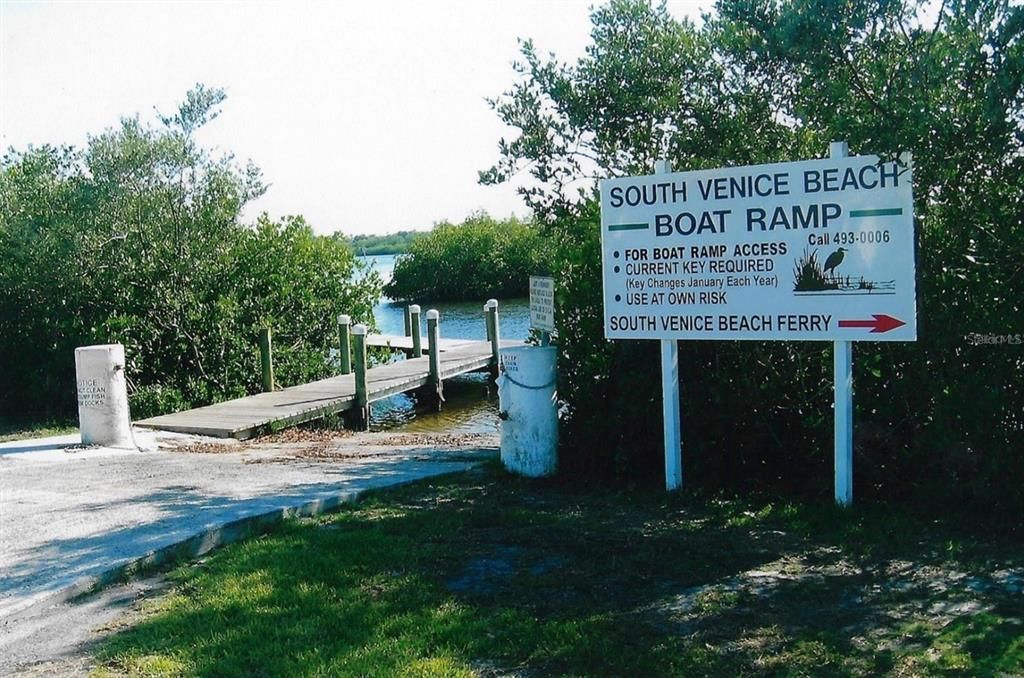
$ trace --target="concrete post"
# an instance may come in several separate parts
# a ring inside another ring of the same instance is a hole
[[[125,374],[126,365],[123,344],[111,344],[75,348],[75,355],[77,395],[81,437],[82,444],[126,448],[136,448],[132,435]]]
[[[429,374],[430,382],[429,389],[433,404],[439,411],[444,400],[443,395],[443,384],[440,373],[439,312],[435,309],[429,309],[426,314],[427,322],[427,333],[429,357]]]
[[[350,423],[357,430],[364,430],[368,429],[369,413],[367,379],[367,358],[366,341],[367,327],[363,324],[357,324],[351,329],[354,346],[355,403],[355,407],[351,410]]]
[[[412,354],[412,358],[418,358],[422,356],[422,350],[420,330],[420,315],[421,311],[420,306],[416,304],[409,306],[411,332],[413,349]]]
[[[264,392],[271,392],[275,390],[275,383],[272,359],[272,346],[271,329],[267,327],[261,329],[260,333],[259,346],[261,362],[261,368],[262,384]]]
[[[485,309],[487,316],[487,326],[488,330],[487,334],[491,344],[491,351],[492,355],[491,370],[492,376],[496,377],[498,373],[500,341],[500,328],[498,316],[498,303],[496,299],[489,299],[485,305]]]
[[[352,370],[351,361],[351,349],[350,332],[351,318],[347,315],[339,315],[338,319],[339,339],[340,361],[340,373],[343,375],[350,374]]]

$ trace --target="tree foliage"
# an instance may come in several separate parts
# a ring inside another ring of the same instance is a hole
[[[0,165],[0,313],[5,320],[0,332],[0,353],[6,385],[0,396],[4,409],[28,415],[70,415],[74,410],[74,347],[115,341],[125,344],[134,416],[255,392],[259,378],[256,337],[259,327],[269,325],[278,332],[275,359],[283,384],[327,374],[326,350],[334,336],[333,319],[340,308],[369,321],[380,280],[360,273],[350,250],[342,239],[317,237],[299,216],[274,223],[263,216],[253,228],[240,221],[243,205],[263,192],[259,171],[253,165],[239,166],[230,156],[214,157],[195,142],[194,132],[215,117],[224,92],[197,85],[174,115],[161,117],[160,126],[145,125],[136,117],[89,139],[85,149],[44,147],[8,152]]]
[[[350,246],[357,255],[386,255],[406,253],[410,249],[412,242],[426,234],[422,231],[405,230],[383,235],[356,235],[349,238]]]
[[[385,288],[385,294],[395,299],[424,300],[473,300],[521,297],[528,293],[529,276],[548,272],[549,260],[540,232],[532,225],[514,218],[498,221],[482,213],[469,217],[462,224],[440,223],[428,234],[412,242],[409,253],[399,258],[395,266],[392,279]]]
[[[592,43],[575,65],[540,58],[527,40],[514,86],[492,103],[502,121],[517,129],[519,136],[499,144],[499,162],[480,176],[484,182],[512,181],[529,172],[520,190],[559,242],[556,267],[557,319],[562,340],[560,392],[566,400],[562,457],[567,471],[618,478],[660,475],[660,442],[655,352],[646,343],[594,341],[601,333],[598,217],[593,177],[648,173],[662,153],[680,170],[822,156],[830,139],[848,139],[852,152],[893,157],[906,150],[914,154],[918,254],[920,339],[915,345],[858,344],[855,350],[857,493],[891,497],[938,487],[944,495],[1022,509],[1019,486],[1024,477],[1024,348],[1009,343],[1024,337],[1020,295],[1024,246],[1024,9],[1002,0],[950,0],[935,14],[912,0],[721,0],[699,29],[642,0],[615,0],[593,11]],[[681,346],[685,465],[691,481],[715,485],[764,485],[796,491],[831,487],[831,351],[820,343],[688,342]],[[1001,345],[979,344],[974,333],[1005,338]]]
[[[518,77],[514,87],[490,102],[502,121],[520,132],[516,139],[499,141],[500,161],[481,175],[482,183],[500,183],[528,170],[533,180],[519,188],[527,203],[542,219],[551,220],[591,197],[594,178],[649,173],[656,158],[670,157],[678,167],[690,169],[765,161],[801,151],[802,134],[780,122],[772,101],[726,65],[710,32],[671,17],[664,6],[635,0],[615,0],[593,11],[591,41],[584,56],[574,65],[562,64],[553,57],[543,60],[530,40],[521,41],[523,60],[513,65]]]

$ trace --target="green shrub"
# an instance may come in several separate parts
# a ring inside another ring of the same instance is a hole
[[[134,420],[143,419],[167,413],[188,409],[192,406],[183,396],[180,390],[170,387],[165,387],[159,384],[151,384],[133,389],[129,396],[129,408]]]
[[[680,170],[822,156],[831,140],[848,139],[852,152],[894,157],[907,148],[914,153],[918,256],[919,341],[911,344],[858,343],[855,348],[855,494],[860,497],[915,498],[950,508],[972,505],[1019,521],[1024,512],[1024,366],[1021,257],[1024,252],[1024,11],[1001,0],[948,4],[925,27],[917,3],[782,1],[763,3],[719,3],[719,15],[697,28],[642,0],[615,0],[593,11],[592,45],[575,65],[542,58],[527,40],[516,84],[493,104],[501,120],[521,133],[500,145],[501,158],[481,179],[496,184],[529,170],[530,182],[519,189],[558,244],[555,264],[561,395],[566,401],[560,455],[565,473],[625,482],[661,478],[661,415],[656,342],[602,341],[598,210],[593,191],[576,192],[586,177],[650,173],[656,158],[665,156]],[[832,483],[832,355],[828,343],[744,342],[685,342],[680,346],[684,465],[687,484],[732,488],[763,488],[830,498]],[[989,334],[1006,339],[1000,344],[983,343]]]
[[[275,365],[281,384],[291,384],[328,375],[327,351],[335,343],[337,314],[344,311],[360,321],[372,322],[372,307],[379,295],[380,279],[360,268],[343,238],[317,236],[300,216],[274,222],[264,216],[252,227],[239,220],[243,206],[263,191],[258,169],[236,166],[230,158],[213,158],[194,143],[193,132],[215,115],[224,93],[198,86],[174,116],[162,118],[160,126],[145,126],[136,119],[124,119],[119,127],[90,138],[86,149],[43,147],[8,153],[0,164],[0,308],[0,371],[4,380],[0,401],[1,410],[24,416],[69,416],[75,412],[74,347],[115,341],[125,345],[135,418],[188,405],[194,406],[259,391],[258,331],[271,326],[275,335]]]
[[[414,300],[478,300],[490,298],[509,298],[525,296],[528,292],[529,276],[547,273],[549,257],[538,229],[514,218],[498,222],[485,214],[477,214],[456,225],[445,222],[436,226],[432,232],[412,242],[409,253],[396,261],[392,280],[383,290],[390,298]]]

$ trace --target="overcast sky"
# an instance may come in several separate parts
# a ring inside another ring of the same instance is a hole
[[[540,50],[574,62],[589,40],[589,0],[462,0],[294,2],[27,2],[0,0],[0,143],[3,147],[68,143],[79,145],[128,114],[155,122],[154,108],[170,113],[196,82],[227,89],[221,115],[200,134],[201,143],[258,164],[270,189],[247,212],[248,219],[265,210],[273,216],[302,213],[319,232],[384,233],[407,228],[426,229],[439,220],[459,221],[478,208],[497,216],[527,213],[511,186],[478,186],[477,172],[495,163],[499,138],[511,135],[484,101],[506,90],[515,81],[510,63],[518,57],[517,37],[531,37]],[[698,18],[699,9],[712,1],[675,0],[668,5],[674,15]]]

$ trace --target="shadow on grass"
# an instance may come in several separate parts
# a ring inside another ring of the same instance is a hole
[[[993,576],[990,559],[1003,547],[978,546],[978,556],[950,558],[942,535],[924,535],[886,517],[834,512],[832,528],[822,526],[821,508],[629,494],[567,493],[549,485],[506,478],[494,470],[426,483],[376,497],[332,516],[290,523],[277,533],[227,548],[203,562],[171,572],[177,590],[148,608],[140,622],[103,645],[99,657],[114,671],[144,674],[225,675],[669,675],[930,673],[951,670],[1013,671],[1022,668],[1020,591],[1014,589],[1020,558],[1000,561],[1005,577]]]

